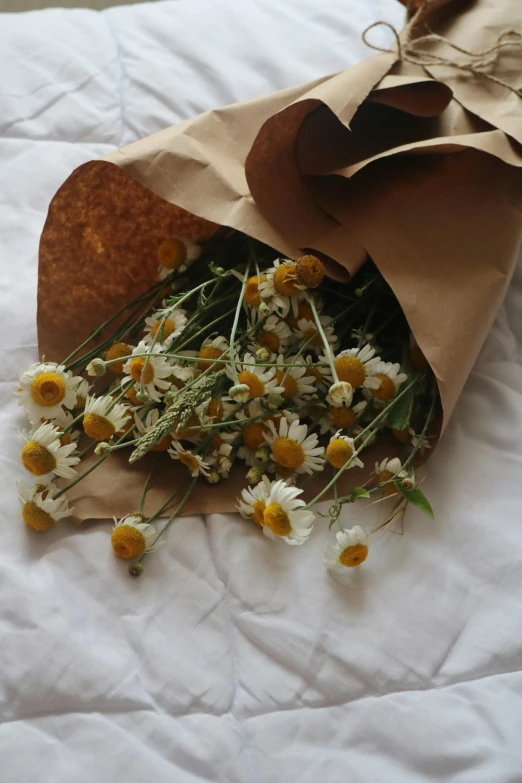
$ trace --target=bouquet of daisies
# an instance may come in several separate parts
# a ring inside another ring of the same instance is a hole
[[[432,516],[431,508],[418,485],[415,467],[426,448],[439,410],[438,393],[427,362],[414,340],[395,296],[371,261],[349,283],[339,284],[327,279],[322,261],[310,253],[293,260],[282,258],[271,248],[240,233],[221,230],[200,244],[175,236],[162,241],[157,248],[159,267],[156,281],[135,300],[128,303],[59,363],[41,361],[22,371],[17,394],[33,428],[22,436],[21,462],[36,483],[19,487],[24,522],[35,531],[45,531],[72,512],[69,497],[78,484],[123,448],[131,464],[147,456],[150,464],[137,505],[115,523],[110,540],[115,556],[131,560],[130,574],[140,575],[145,558],[163,542],[167,530],[199,483],[211,494],[215,485],[238,475],[243,486],[236,503],[240,514],[269,538],[293,545],[305,544],[315,523],[338,525],[337,543],[326,547],[325,562],[330,569],[359,566],[367,557],[370,533],[357,526],[345,531],[340,520],[343,505],[377,496],[392,498],[382,527],[401,518],[409,502]],[[160,465],[182,465],[182,473],[172,471],[169,495],[153,512],[143,513],[147,493],[153,485]],[[374,465],[369,448],[388,432],[389,452]],[[324,498],[332,498],[327,514],[316,512],[315,503]]]

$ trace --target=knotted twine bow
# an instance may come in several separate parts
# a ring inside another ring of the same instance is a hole
[[[478,52],[472,52],[435,33],[431,33],[413,39],[411,33],[415,23],[430,3],[424,0],[405,29],[402,40],[395,27],[386,21],[377,21],[366,28],[362,34],[362,39],[368,47],[380,52],[397,54],[400,60],[424,67],[439,65],[447,66],[482,77],[502,86],[522,98],[522,89],[517,89],[505,81],[490,73],[483,70],[495,64],[502,49],[509,46],[515,46],[522,47],[522,34],[515,30],[507,30],[500,34],[495,44],[491,47]],[[397,48],[393,49],[378,46],[367,41],[367,35],[370,30],[379,26],[385,26],[393,33]],[[436,42],[442,43],[469,59],[463,60],[454,60],[423,49],[423,45]]]

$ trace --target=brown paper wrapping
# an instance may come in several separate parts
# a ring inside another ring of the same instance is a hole
[[[515,91],[522,87],[521,48],[503,47],[489,72],[511,86],[511,90],[481,75],[443,65],[421,67],[402,60],[397,52],[384,52],[340,73],[260,98],[200,115],[78,168],[58,191],[50,206],[40,245],[38,320],[40,351],[49,359],[61,360],[101,322],[153,281],[156,270],[155,247],[167,235],[208,236],[217,224],[239,229],[295,259],[305,247],[329,256],[332,277],[355,273],[369,253],[394,291],[438,382],[443,408],[442,430],[447,422],[499,306],[514,267],[522,231],[522,99]],[[519,0],[433,0],[423,4],[400,37],[435,32],[468,50],[479,51],[493,46],[500,35],[520,22]],[[152,456],[130,467],[121,451],[70,492],[77,519],[123,515],[134,507]],[[185,507],[184,514],[232,510],[244,477],[238,474],[228,482],[201,490]],[[165,457],[148,497],[150,511],[170,495],[183,473]],[[429,43],[430,50],[450,60],[463,59],[446,42]],[[378,454],[390,455],[392,443],[384,439],[373,447]],[[361,482],[361,474],[355,469],[346,484]],[[366,452],[367,473],[376,456]]]

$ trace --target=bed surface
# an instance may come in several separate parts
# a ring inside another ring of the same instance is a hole
[[[204,110],[261,94],[345,68],[368,54],[359,33],[376,18],[401,25],[402,9],[394,0],[219,0],[174,0],[97,12],[54,10],[0,16],[0,175],[0,413],[2,545],[0,549],[0,783],[144,783],[279,783],[381,783],[514,783],[522,780],[522,500],[522,267],[518,268],[502,308],[430,468],[424,488],[437,514],[434,522],[410,509],[402,536],[388,533],[375,542],[369,560],[343,589],[322,568],[323,530],[316,530],[304,548],[274,545],[235,515],[182,518],[172,526],[167,544],[140,580],[131,580],[110,550],[108,523],[76,527],[64,524],[41,536],[31,535],[21,524],[14,483],[25,477],[17,457],[17,433],[26,423],[12,396],[20,369],[36,359],[37,246],[49,201],[60,183],[80,164]],[[345,511],[344,522],[356,523],[354,512]]]

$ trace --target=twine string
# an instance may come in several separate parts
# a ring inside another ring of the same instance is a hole
[[[390,23],[383,20],[372,23],[362,32],[362,39],[369,48],[379,52],[396,54],[399,60],[424,67],[436,65],[448,66],[458,70],[474,74],[498,84],[522,98],[522,89],[517,89],[499,77],[484,70],[495,64],[503,48],[513,46],[522,47],[522,33],[516,30],[510,29],[501,33],[493,46],[476,52],[470,51],[442,36],[432,32],[417,38],[412,38],[411,32],[416,21],[426,8],[428,2],[424,0],[417,12],[405,29],[402,40],[396,28]],[[387,48],[371,43],[367,36],[370,31],[377,27],[386,27],[394,36],[396,48]],[[467,59],[454,59],[427,51],[422,47],[432,43],[443,43],[452,50],[462,55]]]

